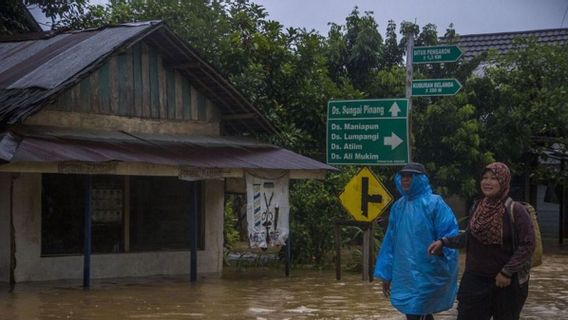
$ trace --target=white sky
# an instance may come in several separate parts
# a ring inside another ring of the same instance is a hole
[[[345,18],[350,14],[354,7],[358,5],[361,16],[366,11],[373,11],[375,19],[379,26],[380,33],[384,35],[388,20],[394,20],[397,26],[397,33],[402,21],[415,21],[421,28],[428,23],[436,24],[439,35],[443,35],[450,23],[454,23],[454,27],[457,33],[462,34],[488,33],[559,28],[568,28],[568,18],[566,14],[568,7],[568,0],[251,0],[265,7],[270,19],[278,21],[286,27],[303,27],[309,30],[313,29],[326,36],[329,29],[328,22],[334,22],[340,24],[345,24]]]
[[[380,31],[384,35],[388,20],[394,20],[397,26],[397,33],[402,21],[414,21],[422,27],[428,23],[436,24],[439,35],[443,35],[448,25],[452,22],[457,33],[462,34],[488,33],[559,28],[568,28],[568,0],[250,0],[265,7],[269,15],[269,19],[278,21],[286,27],[301,27],[310,30],[314,29],[323,35],[327,35],[329,29],[328,22],[334,22],[340,24],[345,24],[345,19],[357,5],[362,16],[365,11],[372,11]],[[90,3],[103,4],[108,0],[90,0]],[[37,12],[33,12],[37,19]]]

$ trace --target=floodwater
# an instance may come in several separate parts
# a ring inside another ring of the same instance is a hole
[[[0,319],[18,320],[49,319],[155,319],[166,320],[195,319],[404,319],[381,294],[380,282],[363,282],[360,275],[343,272],[341,281],[336,281],[334,271],[318,272],[292,269],[290,278],[285,278],[282,270],[258,269],[249,269],[245,271],[228,271],[220,278],[201,278],[195,283],[190,283],[186,277],[163,277],[95,280],[90,290],[81,289],[81,281],[56,281],[18,284],[14,292],[9,293],[6,284],[0,285]],[[568,255],[545,255],[543,265],[533,270],[528,300],[522,314],[522,319],[568,319]],[[455,319],[455,309],[436,315],[436,319]]]

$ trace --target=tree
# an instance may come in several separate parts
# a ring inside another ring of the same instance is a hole
[[[60,21],[66,21],[71,17],[84,15],[86,4],[86,0],[4,0],[0,6],[0,34],[12,34],[32,32],[39,32],[36,27],[37,23],[33,19],[33,18],[26,8],[30,6],[37,6],[47,18],[51,19],[51,24],[54,29],[61,25]]]
[[[568,45],[539,45],[533,38],[515,41],[515,50],[511,50],[507,55],[494,58],[492,66],[486,69],[486,79],[476,81],[471,94],[479,102],[478,117],[482,127],[482,147],[492,151],[498,159],[509,162],[518,173],[535,173],[534,178],[563,178],[560,176],[552,175],[535,161],[534,156],[543,156],[542,150],[556,143],[566,146],[568,142]]]
[[[399,46],[397,39],[396,29],[396,25],[393,20],[389,20],[386,31],[386,35],[384,53],[384,65],[386,69],[390,68],[394,66],[398,66],[402,65],[402,57],[404,49]]]
[[[371,72],[382,67],[381,65],[383,52],[383,48],[382,37],[378,31],[378,25],[372,16],[372,12],[365,12],[365,16],[361,17],[357,7],[356,7],[346,19],[346,32],[345,37],[347,45],[348,57],[346,66],[351,79],[356,88],[364,89],[368,83],[369,76]]]

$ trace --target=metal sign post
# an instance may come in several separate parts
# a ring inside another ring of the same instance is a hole
[[[405,96],[408,101],[408,118],[409,144],[409,161],[412,161],[412,151],[414,144],[414,140],[412,132],[412,93],[413,71],[413,56],[409,53],[413,52],[414,46],[414,35],[412,31],[408,31],[406,35],[407,42],[406,57],[406,89]]]

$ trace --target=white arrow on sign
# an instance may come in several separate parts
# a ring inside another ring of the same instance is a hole
[[[393,132],[391,132],[391,136],[389,137],[384,137],[384,145],[386,146],[390,145],[391,146],[391,150],[393,150],[403,142],[404,141]]]
[[[389,113],[390,111],[392,117],[397,117],[399,112],[401,111],[401,110],[397,103],[395,101],[389,110]]]

